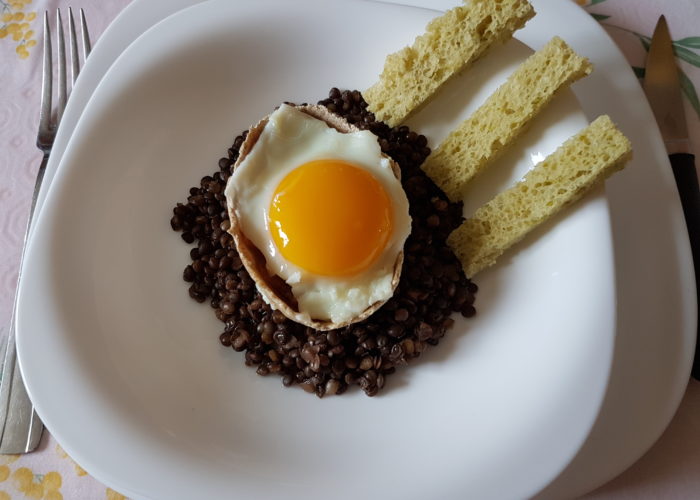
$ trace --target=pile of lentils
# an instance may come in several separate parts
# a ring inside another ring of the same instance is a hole
[[[192,263],[184,269],[183,278],[189,284],[189,296],[198,302],[209,301],[217,317],[225,325],[219,339],[223,345],[245,353],[245,363],[262,375],[277,374],[285,386],[299,385],[306,391],[321,396],[344,393],[350,386],[357,385],[369,396],[375,396],[385,384],[386,377],[413,358],[417,357],[430,345],[436,345],[454,323],[450,316],[455,311],[468,318],[475,314],[474,302],[477,286],[465,277],[458,260],[446,244],[446,237],[462,222],[462,205],[451,202],[419,167],[430,153],[425,137],[409,130],[406,126],[392,128],[376,120],[359,91],[341,91],[333,87],[328,98],[318,102],[359,127],[375,134],[383,151],[401,166],[403,187],[409,200],[413,228],[404,246],[405,258],[400,281],[393,297],[375,313],[364,321],[331,331],[319,331],[291,321],[265,303],[240,259],[228,230],[230,226],[224,193],[226,183],[247,133],[236,137],[226,157],[219,159],[218,172],[202,178],[199,187],[191,187],[186,203],[177,203],[171,222],[172,230],[182,231],[182,239],[189,244],[197,243],[190,251]]]

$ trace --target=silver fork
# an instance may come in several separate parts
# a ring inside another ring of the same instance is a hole
[[[16,358],[15,327],[15,314],[17,295],[15,293],[15,302],[11,319],[6,328],[2,369],[0,373],[0,454],[14,454],[31,452],[38,446],[44,427],[36,413],[26,391]],[[48,13],[45,12],[43,22],[44,33],[42,85],[42,92],[37,146],[44,153],[38,172],[25,233],[20,263],[20,279],[22,262],[38,196],[51,150],[68,98],[64,34],[60,10],[56,11],[57,34],[57,105],[52,115],[52,88],[53,84],[52,47]],[[77,79],[80,69],[76,31],[72,10],[69,8],[68,22],[72,84]],[[84,12],[80,9],[81,34],[83,49],[83,59],[87,58],[91,48]]]

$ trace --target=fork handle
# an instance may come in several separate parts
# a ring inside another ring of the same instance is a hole
[[[23,239],[17,283],[19,285],[26,248],[33,221],[33,218],[47,165],[49,157],[49,152],[45,152],[43,156],[38,170],[31,202],[29,214],[26,225]],[[18,293],[17,294],[18,288],[17,286],[15,293],[12,312],[12,317],[14,317]],[[14,327],[10,333],[13,333]]]
[[[11,317],[5,343],[5,349],[0,377],[0,453],[23,453],[31,451],[38,446],[43,429],[43,425],[38,417],[28,396],[17,363],[15,329],[15,316],[18,294],[18,289],[26,247],[32,225],[34,213],[49,157],[49,153],[44,153],[37,175],[28,218],[25,231],[20,259],[20,264]]]
[[[0,387],[0,454],[16,454],[32,452],[39,445],[44,427],[34,408],[26,390],[17,361],[14,317],[10,321],[3,359],[2,372],[2,380]]]
[[[43,182],[44,176],[49,158],[49,152],[44,152],[38,171],[31,202],[29,216],[25,232],[22,251],[21,260],[20,262],[22,262],[26,245],[32,222],[41,187]]]

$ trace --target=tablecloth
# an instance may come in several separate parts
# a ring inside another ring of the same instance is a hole
[[[17,277],[23,235],[40,154],[34,145],[38,113],[41,67],[41,17],[45,10],[63,9],[65,22],[69,3],[64,0],[0,0],[0,325],[9,320]],[[558,1],[575,1],[601,23],[622,50],[638,77],[643,77],[645,56],[654,26],[660,14],[665,14],[671,28],[677,59],[681,69],[686,108],[692,142],[700,148],[700,100],[697,93],[700,82],[700,2],[692,0],[553,0]],[[681,406],[670,426],[650,451],[632,467],[614,480],[588,495],[588,499],[605,500],[674,498],[679,499],[700,498],[700,382],[691,381]],[[121,494],[106,487],[91,477],[65,453],[49,433],[45,432],[38,451],[25,455],[0,455],[0,500],[19,499],[72,500],[125,499]],[[93,42],[130,0],[82,0],[73,7],[83,7],[86,11]],[[561,36],[566,38],[566,27],[562,26]]]

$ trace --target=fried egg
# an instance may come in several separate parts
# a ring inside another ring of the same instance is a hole
[[[411,230],[408,201],[400,182],[398,166],[382,153],[376,137],[370,131],[361,131],[320,106],[296,107],[284,104],[250,130],[225,191],[231,222],[230,230],[242,259],[264,299],[293,320],[320,329],[336,328],[365,318],[390,298],[398,282],[403,258],[403,245]]]

